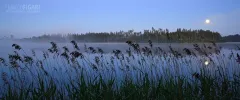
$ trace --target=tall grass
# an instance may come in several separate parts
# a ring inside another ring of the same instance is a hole
[[[137,43],[130,41],[125,42],[130,46],[126,51],[115,50],[111,53],[105,53],[101,48],[89,47],[85,46],[84,50],[80,50],[77,43],[74,41],[70,41],[75,49],[71,50],[66,46],[60,48],[55,42],[50,42],[51,46],[47,51],[43,51],[42,53],[33,51],[30,53],[25,51],[17,44],[12,45],[14,52],[9,55],[8,59],[4,58],[0,58],[1,79],[0,84],[0,99],[7,100],[45,99],[59,99],[64,100],[69,99],[102,100],[117,100],[152,99],[154,100],[159,99],[163,100],[176,99],[232,99],[240,99],[240,65],[239,67],[240,57],[237,50],[233,50],[230,52],[226,52],[216,45],[216,43],[199,45],[200,44],[194,44],[194,49],[185,48],[179,52],[169,45],[169,51],[165,51],[159,47],[155,47],[149,39],[149,46],[142,47]],[[210,62],[207,66],[203,63],[207,61]]]

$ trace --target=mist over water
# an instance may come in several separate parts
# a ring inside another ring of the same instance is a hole
[[[32,50],[39,52],[45,51],[51,47],[51,44],[47,42],[25,42],[6,40],[0,40],[0,56],[3,57],[7,57],[8,54],[13,52],[14,50],[12,46],[12,44],[17,44],[21,46],[26,53],[31,53]],[[120,50],[124,53],[129,47],[126,43],[78,43],[78,45],[80,49],[81,52],[84,52],[84,45],[86,45],[88,47],[100,48],[103,49],[104,53],[110,53],[114,50]],[[193,43],[153,43],[153,46],[156,47],[160,47],[164,50],[168,51],[169,50],[169,46],[173,47],[176,50],[180,51],[180,52],[185,48],[193,49]],[[219,47],[221,47],[224,49],[229,49],[229,50],[233,49],[237,49],[237,45],[239,45],[240,44],[239,42],[235,42],[233,43],[217,43]],[[70,42],[65,42],[57,43],[58,48],[62,49],[63,46],[69,47],[70,51],[73,50],[73,46]],[[149,45],[148,43],[140,43],[140,47],[150,46]],[[202,45],[204,43],[199,43],[199,45]],[[210,43],[205,43],[208,44]]]

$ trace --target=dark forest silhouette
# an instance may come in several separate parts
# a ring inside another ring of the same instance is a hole
[[[223,38],[223,41],[230,42],[240,42],[240,35],[238,34],[234,34],[236,35],[229,35],[221,38]]]
[[[171,32],[170,33],[168,29],[160,29],[162,28],[156,29],[152,28],[151,30],[145,30],[142,32],[136,32],[133,30],[124,31],[110,32],[100,32],[98,33],[94,32],[90,32],[83,34],[77,34],[73,33],[69,34],[51,34],[47,35],[47,34],[41,36],[28,38],[22,39],[24,40],[28,40],[40,42],[47,42],[52,41],[61,42],[65,42],[70,40],[74,40],[78,42],[124,42],[129,40],[137,42],[145,42],[149,40],[150,40],[157,43],[176,42],[181,43],[188,42],[186,43],[195,42],[212,42],[210,41],[219,42],[240,42],[240,36],[238,35],[233,35],[222,37],[220,33],[211,31],[209,30],[204,30],[200,29],[198,30],[184,29],[178,28],[175,32]]]

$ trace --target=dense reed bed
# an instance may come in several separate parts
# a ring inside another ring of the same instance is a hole
[[[137,43],[130,41],[125,42],[130,46],[126,51],[115,50],[111,53],[105,53],[101,48],[89,47],[86,44],[84,50],[80,50],[77,43],[74,41],[70,41],[74,49],[70,50],[67,46],[59,47],[55,42],[50,42],[51,46],[48,50],[40,52],[32,51],[31,53],[27,52],[17,44],[12,45],[14,52],[10,54],[8,58],[0,58],[0,70],[1,74],[0,87],[0,98],[8,100],[49,99],[65,100],[67,99],[102,100],[125,100],[146,99],[150,99],[154,100],[159,99],[163,100],[182,99],[218,99],[240,99],[240,61],[239,50],[227,50],[217,46],[213,41],[211,45],[199,44],[194,44],[194,49],[185,48],[180,51],[170,46],[169,47],[169,51],[164,51],[162,48],[154,46],[151,40],[148,40],[149,46],[142,47]]]

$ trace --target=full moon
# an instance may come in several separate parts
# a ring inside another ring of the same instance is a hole
[[[205,21],[206,24],[209,24],[210,22],[209,18],[208,20],[207,18]]]

